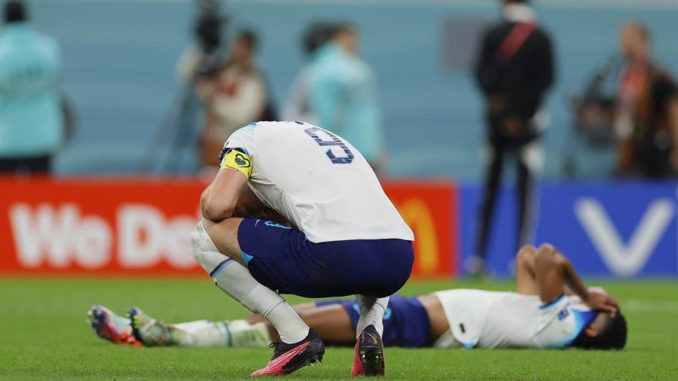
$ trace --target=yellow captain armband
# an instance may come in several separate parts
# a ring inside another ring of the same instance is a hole
[[[249,181],[253,168],[253,164],[250,156],[246,150],[239,148],[228,148],[224,150],[220,164],[220,169],[234,169],[239,171],[245,175]]]

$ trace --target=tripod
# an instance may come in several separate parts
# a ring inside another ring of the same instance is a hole
[[[196,129],[197,112],[202,104],[195,93],[194,86],[197,80],[193,79],[189,82],[185,83],[172,104],[171,108],[165,117],[162,124],[157,130],[149,148],[146,152],[142,161],[141,171],[147,173],[168,173],[175,174],[180,172],[187,160],[186,151],[190,153],[197,144],[198,135]]]

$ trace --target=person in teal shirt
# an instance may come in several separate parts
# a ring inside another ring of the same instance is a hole
[[[368,64],[357,56],[357,35],[351,26],[344,24],[337,26],[332,38],[315,53],[311,63],[308,82],[310,111],[318,124],[351,142],[364,155],[377,174],[383,170],[385,154],[383,144],[381,112],[377,95],[375,74]]]
[[[60,104],[60,97],[57,84],[60,70],[60,57],[58,47],[54,39],[35,30],[28,21],[27,9],[23,1],[11,0],[4,4],[4,24],[0,29],[0,174],[32,173],[43,174],[50,172],[52,157],[61,145],[64,139],[63,119]]]

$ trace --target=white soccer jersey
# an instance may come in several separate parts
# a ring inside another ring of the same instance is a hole
[[[575,296],[563,296],[551,303],[544,305],[537,296],[520,294],[513,292],[503,292],[463,289],[442,291],[435,293],[442,305],[452,334],[457,341],[467,348],[494,348],[517,347],[540,348],[566,348],[581,333],[598,313],[592,311]]]
[[[266,205],[279,212],[293,223],[306,235],[307,239],[314,243],[358,239],[393,239],[414,240],[413,234],[385,194],[375,174],[365,159],[352,145],[336,135],[313,125],[301,122],[260,122],[251,124],[234,132],[224,145],[224,152],[238,148],[244,151],[245,157],[231,158],[223,157],[222,168],[229,160],[236,167],[235,161],[248,165],[247,171],[239,169],[249,176],[249,187]]]

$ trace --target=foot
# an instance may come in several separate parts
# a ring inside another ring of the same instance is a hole
[[[172,344],[169,327],[146,314],[142,310],[137,307],[131,307],[128,314],[133,336],[145,346],[167,346]]]
[[[139,346],[143,344],[135,338],[132,333],[132,328],[129,323],[129,320],[116,314],[112,311],[104,306],[100,305],[94,305],[87,311],[87,321],[97,335],[101,338],[117,344]]]
[[[253,376],[272,376],[287,375],[301,368],[312,365],[321,361],[325,350],[322,341],[315,331],[309,330],[307,337],[298,343],[288,344],[280,342],[272,344],[275,348],[273,357],[266,367],[256,371],[251,374]]]
[[[358,338],[355,348],[354,357],[354,361],[352,371],[353,376],[365,375],[366,376],[384,376],[385,372],[384,349],[382,340],[374,325],[369,325],[363,330]]]

